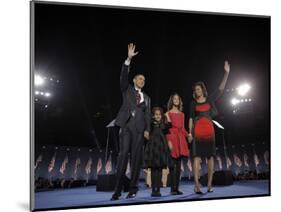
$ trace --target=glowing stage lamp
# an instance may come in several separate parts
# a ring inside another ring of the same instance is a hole
[[[240,96],[244,96],[249,92],[250,88],[251,88],[249,84],[244,84],[240,86],[237,88],[237,91]]]
[[[50,97],[52,95],[48,92],[46,92],[45,95],[46,97]]]
[[[40,86],[44,84],[44,80],[43,77],[42,77],[39,75],[35,75],[35,80],[34,78],[35,86]]]
[[[234,97],[231,101],[232,106],[233,105],[236,105],[241,101],[235,98]]]

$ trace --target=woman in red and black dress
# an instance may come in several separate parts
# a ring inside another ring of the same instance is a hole
[[[193,89],[193,96],[194,100],[191,102],[190,109],[189,130],[188,139],[191,143],[192,140],[192,149],[193,161],[194,179],[195,183],[194,192],[202,195],[200,188],[199,178],[199,174],[200,160],[202,156],[208,159],[208,192],[212,192],[212,183],[214,168],[214,157],[216,152],[215,139],[215,133],[213,124],[212,120],[217,114],[217,110],[215,106],[215,102],[217,98],[221,95],[225,87],[230,70],[230,64],[225,60],[224,69],[224,76],[222,81],[218,89],[209,96],[208,96],[206,88],[203,82],[198,82],[194,84]]]
[[[170,175],[171,189],[171,195],[179,195],[183,194],[179,189],[180,176],[181,168],[181,161],[183,157],[189,157],[189,151],[186,138],[188,134],[184,126],[184,113],[182,112],[183,106],[182,100],[178,94],[174,94],[170,96],[168,104],[168,110],[166,114],[165,114],[168,122],[170,126],[168,133],[166,136],[170,150],[170,155],[171,160],[169,164]]]

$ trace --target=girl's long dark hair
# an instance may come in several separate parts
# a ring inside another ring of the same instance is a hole
[[[167,104],[167,109],[168,111],[172,109],[173,105],[173,100],[174,96],[178,96],[179,98],[179,104],[178,108],[181,112],[183,109],[183,104],[182,99],[178,93],[176,93],[172,94],[169,98],[168,105]]]
[[[152,124],[154,121],[154,117],[153,117],[156,111],[160,111],[161,115],[161,119],[160,123],[159,123],[162,129],[167,129],[165,128],[169,129],[165,126],[169,123],[168,122],[165,115],[164,116],[164,112],[162,108],[160,107],[153,107],[152,110],[152,114],[151,112],[152,118]]]

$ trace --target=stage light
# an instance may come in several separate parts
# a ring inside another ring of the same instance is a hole
[[[39,75],[35,75],[35,86],[40,86],[44,84],[44,80],[43,77],[42,77]]]
[[[44,95],[44,92],[40,92],[41,95]]]
[[[231,104],[233,105],[237,105],[240,101],[238,99],[234,98],[231,100]]]
[[[39,91],[35,91],[35,95],[38,95],[40,92]]]
[[[46,92],[45,95],[47,97],[51,96],[52,95],[48,92]]]
[[[244,96],[249,92],[250,88],[251,88],[249,84],[244,84],[240,86],[237,88],[238,93],[240,96]]]

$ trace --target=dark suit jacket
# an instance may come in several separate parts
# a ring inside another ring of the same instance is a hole
[[[120,86],[122,94],[123,102],[121,107],[116,118],[116,122],[115,123],[117,126],[124,127],[130,118],[135,122],[136,127],[139,132],[143,132],[145,130],[149,132],[150,132],[150,118],[151,120],[150,112],[151,114],[150,107],[150,99],[148,95],[146,95],[143,91],[144,97],[144,102],[143,102],[139,105],[136,104],[136,92],[135,88],[131,85],[129,84],[128,80],[129,70],[129,66],[124,64],[123,63],[120,78]]]

